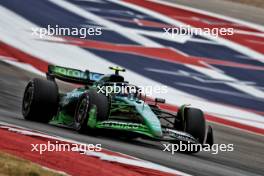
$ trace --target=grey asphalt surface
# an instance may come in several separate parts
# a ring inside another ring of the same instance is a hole
[[[143,140],[137,140],[129,141],[103,136],[91,136],[78,134],[77,132],[67,129],[39,123],[27,121],[22,118],[21,111],[21,104],[24,88],[28,80],[37,76],[14,67],[8,64],[4,63],[0,60],[0,121],[21,126],[48,133],[49,134],[75,140],[86,143],[93,143],[91,144],[101,143],[102,147],[127,154],[163,165],[172,168],[194,175],[215,175],[236,176],[263,175],[264,171],[264,162],[263,158],[264,154],[264,137],[259,135],[251,134],[235,129],[215,124],[212,124],[215,131],[215,143],[233,143],[235,150],[232,152],[220,152],[215,155],[205,152],[193,155],[189,155],[180,153],[172,154],[168,152],[163,152],[163,146],[158,142],[151,142]],[[61,87],[69,89],[69,85],[62,85]]]
[[[212,12],[240,19],[258,24],[263,25],[264,25],[264,19],[263,21],[264,13],[264,9],[252,6],[245,4],[238,3],[225,0],[163,0],[166,1],[171,2],[173,3],[187,6]]]

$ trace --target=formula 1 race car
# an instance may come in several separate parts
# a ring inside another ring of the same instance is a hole
[[[145,101],[146,97],[143,96],[138,87],[133,86],[118,73],[126,70],[118,67],[109,67],[116,73],[107,75],[99,73],[74,69],[51,65],[49,65],[46,80],[36,78],[31,80],[25,88],[22,107],[22,113],[25,119],[45,123],[72,128],[81,133],[88,133],[93,134],[97,131],[107,131],[107,133],[115,133],[120,136],[128,136],[132,138],[137,137],[146,138],[159,141],[165,141],[175,143],[182,142],[196,144],[209,144],[211,147],[213,143],[213,132],[211,126],[207,127],[202,110],[183,105],[181,106],[178,112],[165,111],[158,106],[162,103],[166,103],[164,99],[157,98],[152,101]],[[67,82],[79,85],[84,85],[65,93],[59,92],[58,85],[54,79],[58,79]],[[134,91],[127,90],[132,87]],[[116,91],[117,88],[124,91]],[[198,151],[188,151],[194,153]]]

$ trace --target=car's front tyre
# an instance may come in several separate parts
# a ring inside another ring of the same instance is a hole
[[[89,90],[89,91],[83,94],[80,98],[77,105],[74,117],[75,124],[75,128],[78,132],[83,133],[85,133],[90,130],[89,125],[88,127],[89,114],[90,110],[95,106],[96,108],[96,120],[100,121],[107,120],[109,115],[109,107],[108,98],[104,95],[100,93],[97,93],[96,90]]]
[[[196,153],[200,151],[200,148],[204,143],[206,135],[206,123],[203,112],[199,109],[188,107],[184,107],[179,110],[177,114],[177,119],[175,119],[175,121],[174,128],[177,130],[183,131],[193,136],[197,141],[197,142],[201,145],[196,147],[198,148],[193,148],[193,150],[190,146],[190,150],[184,152],[187,153]]]
[[[185,126],[184,131],[190,134],[196,139],[198,140],[200,144],[203,144],[204,142],[205,137],[206,133],[206,124],[203,112],[199,109],[193,108],[186,108],[185,111]]]

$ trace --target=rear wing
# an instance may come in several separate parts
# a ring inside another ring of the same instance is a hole
[[[103,75],[104,74],[93,72],[91,72],[87,70],[84,71],[76,69],[58,66],[53,65],[49,65],[48,67],[48,71],[46,74],[48,80],[53,80],[56,78],[63,81],[72,83],[83,84],[92,84],[100,79]]]

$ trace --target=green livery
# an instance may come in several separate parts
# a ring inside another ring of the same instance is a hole
[[[47,80],[39,79],[35,78],[29,82],[25,90],[22,107],[22,113],[25,119],[71,128],[83,133],[93,133],[103,131],[108,134],[111,133],[126,137],[138,137],[161,141],[177,142],[181,141],[190,143],[205,144],[203,143],[213,144],[213,136],[212,129],[209,125],[206,131],[206,123],[202,111],[184,104],[177,112],[171,112],[164,110],[159,107],[159,103],[165,103],[164,99],[157,98],[152,101],[146,101],[139,88],[135,86],[131,89],[132,85],[128,82],[118,73],[126,70],[118,67],[109,67],[116,73],[107,75],[99,73],[68,68],[59,66],[49,65],[47,76]],[[59,79],[68,82],[84,85],[65,93],[60,92],[55,79]]]

